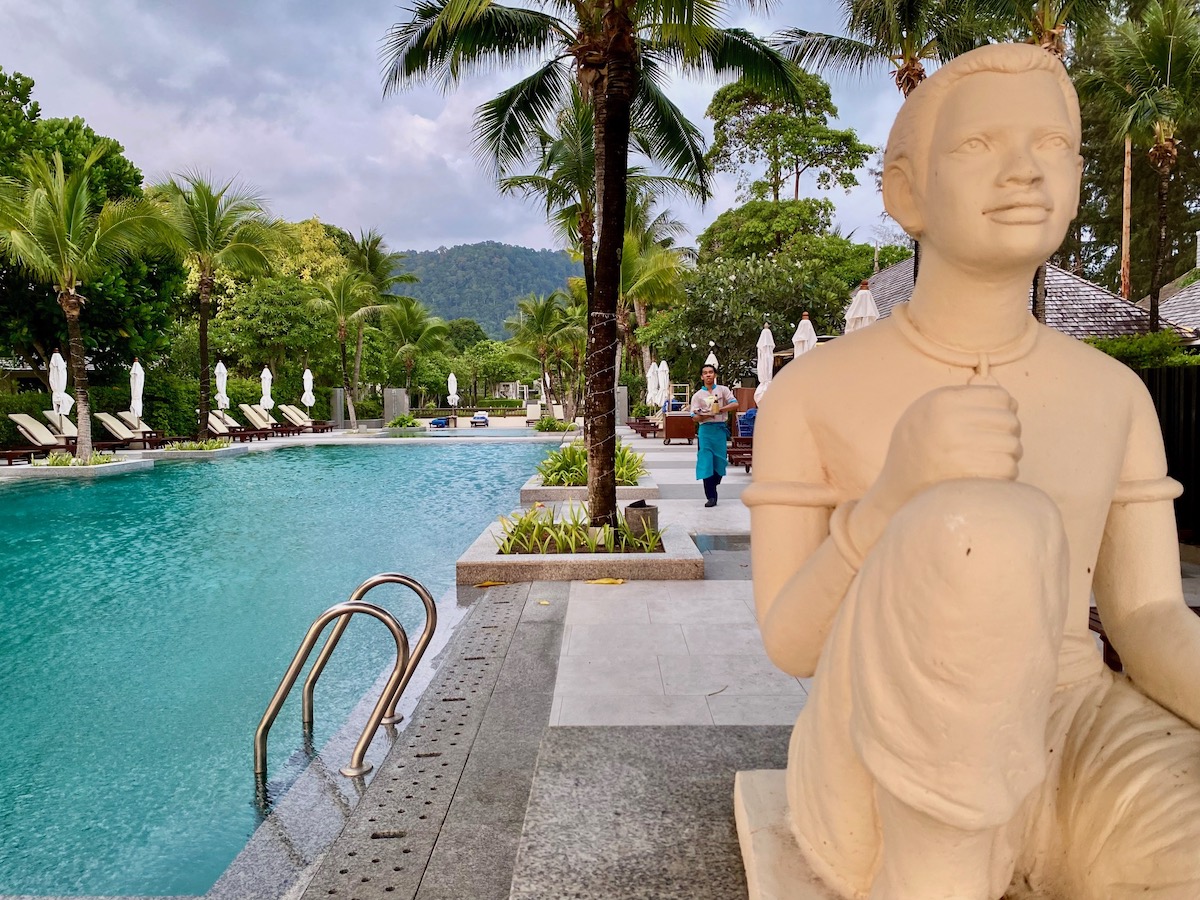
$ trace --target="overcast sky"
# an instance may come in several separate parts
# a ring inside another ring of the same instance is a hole
[[[537,208],[516,197],[501,197],[471,153],[473,108],[515,80],[520,72],[502,72],[471,80],[449,94],[423,87],[383,99],[378,54],[381,39],[392,24],[408,19],[406,4],[369,0],[0,0],[0,68],[30,76],[44,117],[82,116],[95,131],[118,140],[149,182],[182,170],[201,170],[223,179],[236,176],[262,191],[274,213],[292,221],[315,216],[353,232],[377,227],[394,249],[425,249],[491,240],[539,248],[557,246]],[[867,78],[832,82],[841,125],[855,128],[864,141],[881,146],[901,100],[886,70]],[[836,5],[822,0],[782,0],[768,18],[739,13],[727,23],[763,34],[791,25],[836,32]],[[853,192],[831,191],[841,229],[869,242],[882,206],[865,172]],[[714,196],[704,208],[674,204],[673,211],[697,233],[736,201],[734,176],[718,176]],[[678,80],[669,94],[711,136],[704,111],[719,83]]]

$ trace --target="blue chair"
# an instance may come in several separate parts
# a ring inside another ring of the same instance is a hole
[[[445,428],[449,426],[449,421],[447,417],[439,417],[431,420],[430,425],[431,428]]]

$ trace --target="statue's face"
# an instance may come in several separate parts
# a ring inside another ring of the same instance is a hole
[[[1051,72],[1035,71],[1020,74],[982,73],[966,77],[954,87],[944,101],[932,137],[928,170],[921,205],[925,228],[921,240],[948,259],[969,268],[993,269],[1040,264],[1058,248],[1077,209],[1082,162],[1063,92]]]

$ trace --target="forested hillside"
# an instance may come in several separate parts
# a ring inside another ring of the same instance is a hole
[[[435,314],[447,320],[464,317],[474,319],[494,338],[508,337],[502,324],[515,310],[517,298],[530,293],[546,294],[565,286],[568,276],[582,276],[582,265],[572,262],[564,251],[536,250],[494,242],[482,242],[429,251],[402,251],[406,256],[404,270],[418,276],[420,283],[398,285],[397,290],[418,298],[427,304]]]

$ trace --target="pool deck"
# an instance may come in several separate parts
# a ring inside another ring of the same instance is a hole
[[[456,590],[456,605],[469,610],[442,652],[428,664],[430,682],[329,851],[309,862],[285,896],[304,900],[416,898],[680,898],[722,900],[747,895],[732,813],[733,776],[741,768],[783,768],[790,726],[806,698],[806,681],[783,675],[765,658],[754,621],[749,564],[749,514],[738,498],[751,478],[740,468],[729,468],[716,508],[707,508],[693,471],[695,447],[639,437],[623,427],[620,436],[641,451],[661,492],[660,517],[688,533],[704,535],[705,580],[686,582],[632,581],[617,585],[540,581]]]

